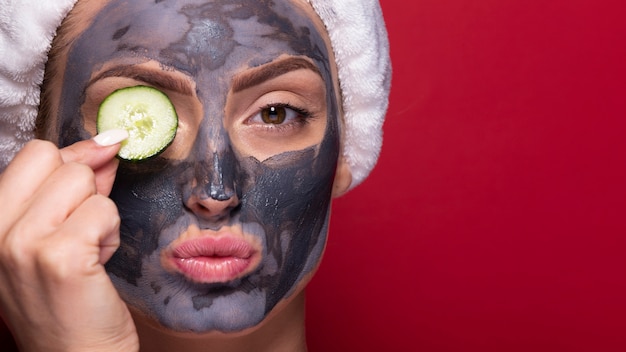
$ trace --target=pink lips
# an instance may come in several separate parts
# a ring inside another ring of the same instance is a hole
[[[252,271],[258,264],[260,260],[259,252],[251,244],[244,240],[233,236],[223,236],[217,237],[206,236],[185,241],[175,246],[171,250],[164,253],[165,265],[169,266],[194,282],[203,283],[221,283],[230,281],[241,277]]]

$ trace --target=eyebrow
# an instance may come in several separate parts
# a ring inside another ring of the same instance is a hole
[[[317,67],[309,61],[303,58],[296,57],[292,57],[286,59],[264,65],[249,73],[244,73],[237,76],[233,79],[232,86],[232,91],[235,93],[260,84],[266,81],[290,72],[302,69],[307,69],[312,71],[322,77],[321,73]]]
[[[138,66],[117,66],[100,73],[89,82],[88,85],[89,86],[98,81],[110,77],[122,77],[129,78],[146,83],[162,90],[175,91],[182,94],[190,96],[194,94],[193,86],[190,81],[184,78],[159,72],[152,69],[148,69]]]

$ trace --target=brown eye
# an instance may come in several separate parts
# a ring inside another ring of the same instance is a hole
[[[261,117],[263,122],[269,124],[282,124],[285,120],[287,116],[287,112],[285,107],[277,106],[273,106],[265,108],[261,112]]]
[[[304,109],[294,107],[290,105],[278,103],[273,103],[261,108],[252,116],[245,120],[247,125],[257,125],[266,128],[280,128],[288,126],[294,127],[306,124],[308,120],[313,117],[311,113]]]

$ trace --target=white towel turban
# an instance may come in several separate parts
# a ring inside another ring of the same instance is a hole
[[[346,126],[343,155],[347,159],[353,178],[351,188],[362,182],[370,172],[378,158],[382,142],[382,125],[387,108],[391,76],[391,69],[387,34],[378,0],[307,0],[319,15],[328,30],[338,66],[340,84],[342,91]],[[34,136],[34,126],[40,100],[40,85],[43,79],[44,68],[52,40],[60,23],[74,5],[77,0],[0,0],[0,172],[23,145]]]

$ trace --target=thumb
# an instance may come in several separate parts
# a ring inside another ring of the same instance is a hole
[[[128,137],[128,133],[124,130],[115,129],[106,131],[89,140],[81,141],[64,148],[60,150],[61,156],[65,163],[72,162],[80,163],[88,166],[94,171],[96,180],[96,189],[99,194],[108,195],[111,190],[117,169],[118,161],[115,157],[120,147],[120,143]]]

